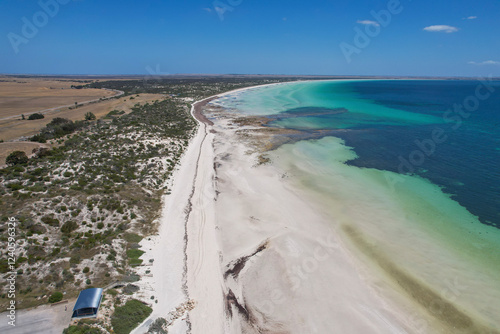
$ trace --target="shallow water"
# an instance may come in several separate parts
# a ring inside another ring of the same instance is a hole
[[[219,104],[249,115],[274,115],[270,126],[307,130],[334,130],[335,136],[284,145],[270,154],[274,163],[290,175],[290,179],[312,199],[322,204],[352,243],[424,308],[429,308],[429,300],[413,298],[417,295],[433,296],[448,295],[442,298],[458,305],[446,306],[440,320],[445,323],[463,317],[462,308],[471,316],[471,322],[464,321],[464,332],[482,332],[483,325],[499,330],[500,324],[497,314],[500,303],[500,177],[498,167],[500,163],[500,136],[497,129],[500,124],[500,83],[496,82],[487,87],[476,81],[389,81],[316,82],[293,83],[259,88],[218,100]],[[449,280],[461,283],[450,298]],[[478,88],[483,97],[490,91],[489,98],[477,99]],[[474,97],[480,102],[473,106]],[[454,109],[454,104],[464,108]]]

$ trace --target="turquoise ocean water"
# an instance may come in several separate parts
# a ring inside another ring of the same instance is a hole
[[[333,224],[353,227],[364,235],[377,254],[385,254],[394,265],[437,292],[448,291],[445,282],[458,279],[465,288],[455,297],[469,314],[490,323],[491,328],[499,329],[500,287],[500,113],[500,81],[381,80],[299,82],[259,87],[231,94],[214,102],[240,114],[270,117],[268,126],[299,130],[305,139],[283,145],[269,154],[273,162],[291,176],[291,180],[313,200],[330,212]]]
[[[353,148],[357,157],[347,163],[353,166],[374,168],[404,174],[418,175],[429,180],[437,185],[479,219],[481,223],[500,228],[500,124],[500,82],[460,81],[385,81],[317,82],[296,83],[259,88],[227,99],[221,103],[252,115],[269,115],[274,119],[270,126],[308,131],[330,130],[329,134],[343,139],[346,145]]]
[[[350,81],[324,81],[300,82],[260,87],[229,95],[215,102],[244,114],[268,116],[272,119],[268,126],[301,130],[312,137],[320,131],[324,137],[320,139],[305,140],[277,149],[289,157],[288,168],[294,168],[302,185],[316,193],[328,203],[341,203],[345,199],[344,209],[350,205],[347,199],[362,199],[365,195],[366,207],[380,200],[380,211],[395,205],[404,217],[400,223],[405,228],[418,228],[442,239],[474,259],[500,263],[500,81],[374,80],[354,80]],[[347,184],[342,191],[338,183],[346,180]],[[369,192],[374,198],[366,197]]]

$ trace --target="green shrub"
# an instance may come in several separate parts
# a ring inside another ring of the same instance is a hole
[[[112,296],[115,296],[119,293],[114,289],[110,289],[106,292]]]
[[[11,183],[7,185],[5,186],[13,191],[17,191],[20,190],[24,188],[22,184],[18,183]]]
[[[54,292],[49,298],[49,303],[55,303],[61,301],[63,298],[63,293],[59,292]]]
[[[7,156],[6,160],[6,164],[13,166],[15,165],[22,164],[26,164],[28,161],[29,160],[25,152],[23,151],[14,151]]]
[[[31,141],[42,143],[46,143],[47,141],[47,139],[45,135],[43,134],[36,134],[30,138],[30,142]]]
[[[129,242],[134,243],[139,243],[142,239],[142,237],[136,234],[132,233],[128,233],[124,235],[124,239]]]
[[[6,273],[10,270],[10,266],[9,266],[7,258],[0,258],[0,273]]]
[[[129,259],[129,264],[132,266],[137,266],[142,264],[142,259],[139,259],[139,258],[144,252],[138,249],[130,249],[128,250],[127,251],[127,255]]]
[[[39,113],[36,113],[29,115],[28,120],[34,120],[41,119],[45,118],[43,114]]]
[[[70,264],[79,264],[80,262],[80,255],[78,254],[76,254],[70,257]]]
[[[54,226],[56,227],[60,225],[60,221],[59,220],[48,216],[45,216],[41,218],[41,221],[46,224],[50,226]]]
[[[90,270],[90,268],[89,267],[85,267],[82,272],[84,273],[88,273]]]
[[[123,289],[123,293],[129,295],[131,295],[136,292],[139,291],[140,288],[138,286],[131,284],[127,284]]]
[[[91,112],[87,112],[85,115],[85,120],[89,121],[91,120],[95,120],[96,118],[95,114],[94,114]]]
[[[77,229],[78,227],[77,223],[73,221],[67,221],[66,224],[65,222],[61,228],[61,232],[64,233],[68,234]]]
[[[77,325],[72,325],[67,328],[63,330],[63,334],[101,334],[103,333],[100,329],[91,327],[85,324],[78,323]]]
[[[162,328],[167,324],[166,319],[162,318],[158,318],[149,326],[148,331],[148,333],[167,334],[169,333]]]
[[[111,323],[114,330],[116,334],[129,334],[134,328],[148,317],[151,313],[152,309],[139,301],[134,299],[129,301],[123,306],[116,308],[114,313],[111,318]]]
[[[128,250],[127,251],[127,256],[132,259],[133,258],[139,258],[145,252],[138,249],[130,249]]]

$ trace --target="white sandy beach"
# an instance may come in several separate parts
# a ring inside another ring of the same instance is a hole
[[[257,153],[249,154],[249,143],[236,133],[241,127],[232,126],[228,119],[211,119],[216,123],[212,126],[202,123],[181,161],[179,169],[175,171],[172,193],[165,196],[159,235],[142,244],[147,252],[142,257],[146,262],[154,258],[150,277],[143,278],[158,302],[153,304],[153,314],[133,333],[144,333],[151,322],[158,317],[166,317],[169,312],[191,299],[196,303],[193,310],[186,312],[169,326],[169,333],[383,333],[411,333],[418,332],[409,324],[423,314],[409,314],[408,308],[398,308],[395,303],[382,295],[383,288],[374,285],[370,275],[344,246],[332,226],[331,218],[306,200],[290,185],[284,173],[271,164],[256,166]]]

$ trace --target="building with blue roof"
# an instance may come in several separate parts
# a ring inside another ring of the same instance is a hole
[[[102,298],[103,290],[102,288],[92,288],[81,291],[79,295],[73,310],[72,318],[87,318],[96,317],[101,303]]]

